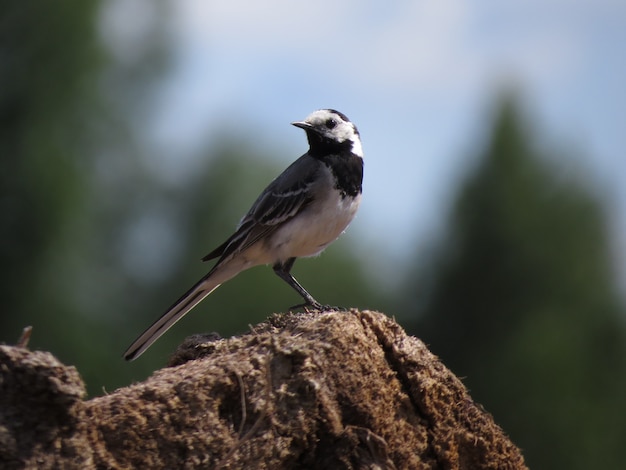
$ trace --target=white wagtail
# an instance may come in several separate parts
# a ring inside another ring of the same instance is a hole
[[[224,282],[232,278],[242,271],[257,265],[272,264],[274,272],[294,289],[305,300],[303,305],[322,310],[322,305],[307,292],[290,273],[296,258],[314,256],[320,253],[342,233],[354,217],[361,199],[363,170],[363,154],[358,130],[343,113],[330,109],[314,111],[303,121],[291,123],[306,132],[310,148],[308,152],[295,161],[264,190],[240,222],[235,233],[221,245],[204,257],[203,261],[219,258],[215,266],[133,342],[124,354],[125,360],[132,360],[138,357],[176,322]]]

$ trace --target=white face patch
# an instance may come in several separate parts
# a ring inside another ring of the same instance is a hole
[[[319,129],[324,131],[325,136],[340,143],[347,141],[352,142],[352,152],[359,157],[363,158],[363,151],[359,135],[354,125],[350,122],[344,120],[341,116],[334,112],[329,110],[324,109],[315,111],[308,116],[304,122],[308,123]],[[331,128],[326,128],[326,123],[330,118],[337,123],[335,127]]]
[[[356,138],[352,140],[352,153],[362,158],[363,158],[363,153],[361,141],[357,133]]]

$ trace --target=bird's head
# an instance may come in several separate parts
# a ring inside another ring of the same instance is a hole
[[[306,133],[311,148],[310,153],[314,155],[321,154],[334,153],[347,150],[360,157],[363,157],[362,149],[359,132],[354,124],[341,112],[331,109],[323,109],[315,111],[302,121],[293,122],[292,125],[304,129]]]

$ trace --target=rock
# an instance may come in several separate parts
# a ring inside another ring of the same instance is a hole
[[[472,400],[463,384],[416,338],[408,336],[396,322],[381,313],[352,310],[348,312],[331,312],[275,315],[243,336],[225,339],[196,335],[187,339],[174,354],[169,365],[141,383],[122,388],[110,394],[84,401],[85,387],[74,367],[63,366],[50,354],[1,345],[0,351],[0,466],[4,468],[244,468],[267,469],[526,469],[521,453],[483,408]]]

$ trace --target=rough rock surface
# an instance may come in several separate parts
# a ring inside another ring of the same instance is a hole
[[[50,354],[0,345],[0,468],[77,468],[127,468],[386,469],[526,469],[521,453],[481,406],[473,402],[462,383],[416,338],[408,336],[397,323],[379,312],[355,311],[276,315],[243,336],[219,339],[198,335],[188,338],[173,356],[168,367],[154,373],[148,380],[85,402],[85,388],[75,368],[63,365]]]

